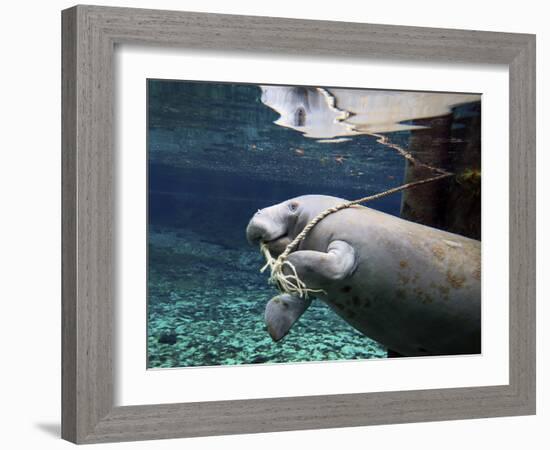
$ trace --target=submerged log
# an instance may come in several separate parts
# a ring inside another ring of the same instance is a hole
[[[476,239],[481,239],[481,174],[480,103],[478,102],[447,115],[413,122],[417,125],[422,125],[427,128],[411,130],[408,149],[415,158],[433,166],[442,168],[456,174],[451,178],[407,191],[402,196],[401,217],[412,221]],[[432,176],[434,172],[407,162],[405,174],[405,183]]]
[[[449,166],[449,145],[452,120],[452,115],[448,115],[419,121],[414,124],[426,126],[426,128],[411,130],[408,150],[415,159],[434,167],[451,170]],[[438,228],[444,228],[446,212],[446,194],[450,181],[446,179],[405,191],[402,196],[401,217],[419,223]],[[434,171],[407,161],[404,180],[404,184],[433,176]]]

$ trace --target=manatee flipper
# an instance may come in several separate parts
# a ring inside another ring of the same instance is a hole
[[[311,304],[311,300],[288,294],[280,294],[271,299],[266,306],[265,313],[265,320],[269,334],[274,341],[278,341],[284,337],[289,331],[292,326]]]
[[[302,250],[294,252],[289,255],[288,260],[295,268],[300,279],[310,288],[317,288],[322,287],[324,283],[329,282],[342,280],[351,275],[355,269],[357,264],[356,252],[353,247],[346,242],[341,240],[335,240],[330,243],[326,253],[317,251],[307,250]],[[287,266],[284,270],[285,275],[292,274]]]

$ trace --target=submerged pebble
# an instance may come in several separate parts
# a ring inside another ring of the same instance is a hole
[[[162,344],[168,344],[172,345],[176,343],[177,341],[177,335],[173,334],[161,334],[158,340],[159,343]]]

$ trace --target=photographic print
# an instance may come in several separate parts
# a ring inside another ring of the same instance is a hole
[[[147,230],[147,365],[149,369],[250,364],[290,363],[472,354],[481,354],[481,95],[475,93],[423,92],[313,86],[294,86],[151,79],[147,80]]]

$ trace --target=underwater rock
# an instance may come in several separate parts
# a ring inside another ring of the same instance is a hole
[[[174,345],[177,341],[177,335],[172,333],[168,334],[161,334],[158,340],[159,344],[165,344]]]
[[[270,360],[265,356],[258,356],[249,362],[252,364],[256,364],[268,362]]]

